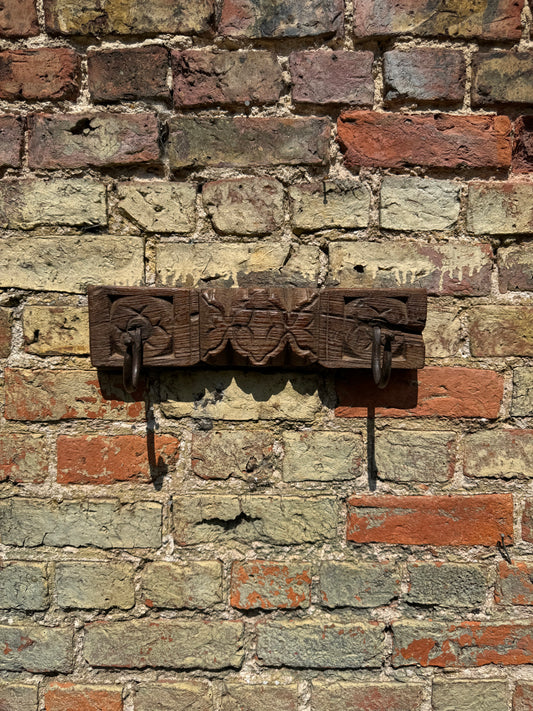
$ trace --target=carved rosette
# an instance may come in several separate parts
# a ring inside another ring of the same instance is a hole
[[[136,326],[141,327],[143,344],[143,357],[146,359],[171,353],[172,349],[172,334],[170,327],[173,321],[173,303],[167,299],[150,296],[127,296],[115,299],[110,308],[110,333],[113,352],[123,354],[125,350],[124,339],[127,332]]]

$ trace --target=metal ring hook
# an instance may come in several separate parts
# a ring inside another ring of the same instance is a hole
[[[381,359],[381,328],[378,326],[374,326],[373,331],[372,354],[372,370],[374,381],[378,388],[382,389],[386,387],[389,381],[391,373],[392,358],[391,339],[390,335],[385,336],[385,342],[383,350],[383,356]]]
[[[140,326],[136,326],[135,328],[125,334],[124,341],[126,348],[124,356],[123,369],[123,382],[126,392],[130,393],[137,389],[139,381],[142,357],[142,331]]]

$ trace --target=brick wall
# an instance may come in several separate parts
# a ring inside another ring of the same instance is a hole
[[[0,5],[0,535],[0,708],[4,711],[501,711],[533,710],[533,248],[533,56],[527,0],[307,0],[5,0]],[[377,392],[366,371],[339,375],[210,371],[152,373],[139,392],[126,396],[115,374],[97,374],[89,364],[86,288],[89,283],[132,285],[424,286],[429,292],[426,368],[417,374],[394,374],[388,389]]]

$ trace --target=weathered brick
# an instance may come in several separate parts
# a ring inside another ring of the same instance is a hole
[[[488,244],[469,244],[462,242],[451,242],[444,244],[425,243],[404,240],[383,242],[336,242],[329,245],[330,262],[329,284],[346,288],[393,288],[410,287],[425,288],[432,295],[460,294],[467,295],[487,295],[490,291],[490,280],[492,268],[492,250]]]
[[[516,686],[513,698],[513,711],[533,711],[533,683],[523,682],[525,681],[519,681]]]
[[[222,36],[260,39],[265,38],[292,38],[342,34],[343,30],[343,15],[344,5],[341,0],[334,0],[330,2],[323,0],[290,0],[282,4],[265,3],[261,0],[224,0],[219,30]]]
[[[82,685],[65,682],[61,683],[56,682],[47,688],[44,695],[45,711],[91,711],[123,711],[122,688],[118,686],[102,685]]]
[[[311,706],[312,711],[337,711],[341,708],[345,711],[420,711],[423,703],[423,685],[417,684],[387,682],[381,683],[356,683],[344,681],[328,681],[312,681]]]
[[[383,113],[368,111],[346,111],[338,119],[338,137],[343,153],[346,167],[370,166],[398,168],[413,165],[440,168],[508,168],[511,162],[511,122],[506,116],[463,116],[447,114],[409,114]]]
[[[524,540],[529,542],[533,542],[533,499],[530,498],[526,500],[521,522],[522,526],[522,536]]]
[[[95,283],[136,286],[142,284],[144,277],[144,247],[142,238],[134,236],[93,235],[69,236],[40,237],[12,236],[3,238],[0,254],[0,287],[5,288],[18,288],[42,291],[56,291],[86,294],[87,285]]]
[[[255,561],[235,561],[232,566],[231,573],[230,605],[238,609],[247,610],[260,608],[265,610],[276,609],[308,608],[310,603],[311,583],[311,572],[308,564],[292,562],[286,564],[269,561],[253,560]]]
[[[269,482],[278,463],[278,456],[274,449],[274,435],[267,431],[212,430],[208,432],[193,432],[192,436],[191,457],[191,464],[192,472],[203,479],[227,479],[231,477],[236,477],[255,484]]]
[[[187,709],[187,711],[212,711],[213,705],[212,692],[208,683],[196,680],[190,680],[178,683],[162,682],[152,684],[143,682],[137,689],[134,699],[134,711],[176,711],[176,709]]]
[[[94,102],[101,103],[120,101],[129,101],[139,99],[165,99],[169,97],[170,93],[167,83],[168,55],[166,48],[158,45],[106,50],[100,51],[90,50],[87,55],[88,65],[88,83],[89,91]]]
[[[332,227],[347,228],[359,228],[368,226],[371,195],[368,187],[357,181],[346,180],[340,181],[328,181],[318,183],[290,185],[289,192],[291,203],[291,219],[293,228],[297,231],[314,231]]]
[[[385,87],[385,102],[405,101],[420,103],[435,102],[452,104],[462,102],[465,90],[466,72],[466,64],[463,52],[440,48],[413,48],[408,50],[393,50],[385,52],[383,56],[383,67]]]
[[[484,602],[489,584],[487,568],[480,565],[458,563],[420,562],[409,564],[408,569],[410,578],[409,589],[406,600],[410,603],[421,605],[435,605],[449,607],[460,607],[475,608],[481,606]]]
[[[325,51],[307,51],[295,52],[290,55],[290,67],[293,101],[297,103],[326,104],[346,104],[364,106],[372,106],[374,98],[374,83],[372,75],[373,53],[369,51]]]
[[[123,435],[113,436],[99,435],[59,436],[57,442],[57,481],[61,484],[89,484],[102,485],[133,481],[150,483],[164,475],[176,464],[179,454],[179,440],[170,435],[161,434],[149,438],[139,435]]]
[[[422,545],[475,545],[494,546],[503,534],[513,541],[513,500],[510,494],[489,494],[469,496],[430,496],[356,495],[348,499],[348,514],[347,539],[356,542],[377,542]]]
[[[73,50],[66,48],[43,48],[34,49],[7,50],[0,53],[0,98],[10,101],[19,100],[61,100],[74,99],[78,96],[80,89],[81,75],[80,71],[81,63],[80,56]]]
[[[14,229],[32,229],[38,225],[88,226],[93,227],[107,225],[106,190],[105,186],[95,180],[81,179],[58,179],[46,180],[24,179],[0,182],[0,222],[2,226]]]
[[[0,8],[0,36],[12,38],[19,37],[29,37],[39,34],[39,28],[35,0],[4,0]]]
[[[106,610],[112,608],[130,609],[135,605],[134,594],[133,566],[128,563],[119,563],[106,561],[91,563],[84,562],[66,563],[56,563],[55,570],[55,585],[57,604],[63,608],[100,609]]]
[[[283,481],[330,481],[346,479],[352,479],[362,473],[364,457],[362,438],[360,434],[331,432],[308,431],[304,433],[292,432],[285,432],[284,437],[285,456],[283,462]]]
[[[26,352],[41,355],[83,355],[90,353],[89,342],[89,325],[87,308],[70,306],[30,306],[24,307],[23,316],[24,347]]]
[[[204,49],[200,50],[172,51],[172,62],[174,95],[174,104],[176,108],[188,107],[242,105],[249,106],[275,103],[279,99],[283,86],[281,69],[274,54],[267,51],[215,51]]]
[[[38,692],[38,687],[34,686],[19,684],[2,684],[0,687],[0,708],[4,711],[36,711],[38,702],[37,694]]]
[[[430,0],[387,0],[377,3],[373,0],[356,0],[354,29],[357,37],[365,37],[371,35],[394,36],[408,34],[425,37],[478,38],[485,40],[507,41],[521,39],[521,11],[524,5],[524,0],[497,0],[493,3],[488,0],[465,0],[452,4],[435,3]]]
[[[163,376],[161,383],[162,393],[162,410],[167,417],[186,417],[241,421],[260,420],[285,420],[312,421],[322,404],[318,392],[319,381],[316,376],[310,374],[264,373],[259,376],[252,372],[222,371],[197,371],[177,372]]]
[[[13,420],[46,421],[73,419],[135,420],[144,416],[144,404],[135,392],[130,396],[125,392],[119,375],[106,372],[99,375],[95,371],[79,370],[46,370],[12,369],[5,369],[5,418]]]
[[[156,115],[148,113],[131,114],[105,113],[93,113],[87,112],[68,114],[34,114],[29,121],[28,163],[31,168],[42,169],[102,167],[158,163],[160,152],[158,141],[158,121]]]
[[[19,167],[21,164],[21,154],[23,142],[23,126],[21,117],[0,115],[0,167]]]
[[[9,545],[33,547],[42,545],[63,547],[68,546],[78,547],[91,546],[102,548],[158,548],[161,543],[161,505],[154,502],[141,501],[134,503],[121,504],[118,500],[67,500],[57,501],[26,498],[12,498],[0,502],[0,516],[2,523],[2,543]]]
[[[320,569],[320,584],[319,593],[322,605],[329,608],[340,607],[346,607],[365,608],[386,605],[399,596],[400,590],[400,574],[397,567],[388,563],[356,563],[333,561],[322,562]]]
[[[393,373],[390,383],[386,390],[377,390],[371,377],[366,373],[357,373],[338,376],[336,386],[339,403],[335,411],[337,417],[367,417],[367,408],[375,408],[376,415],[392,417],[424,416],[465,417],[479,417],[495,419],[498,415],[503,395],[503,375],[489,370],[464,368],[426,367],[413,376],[410,372]]]
[[[44,6],[47,31],[52,34],[67,35],[95,35],[99,37],[103,35],[155,35],[163,33],[178,34],[206,33],[211,27],[215,6],[214,0],[151,0],[149,6],[142,0],[70,0],[67,4],[62,0],[44,0]]]
[[[533,241],[527,241],[520,244],[516,244],[509,247],[502,247],[498,249],[498,265],[500,288],[502,292],[513,291],[533,291]]]
[[[0,646],[3,651],[0,661],[0,669],[11,671],[26,671],[36,673],[46,673],[53,672],[68,673],[72,671],[73,665],[73,630],[68,627],[47,627],[31,623],[26,624],[6,625],[0,626]]]
[[[380,226],[386,229],[416,231],[444,230],[453,227],[458,220],[460,205],[460,185],[451,181],[420,178],[409,176],[386,176],[383,181],[380,199]]]
[[[216,495],[183,496],[179,502],[174,502],[174,524],[177,542],[181,545],[194,545],[205,542],[260,541],[277,545],[287,545],[327,540],[335,538],[338,514],[336,500],[332,497],[314,496],[314,497],[246,495],[245,496]]]
[[[533,169],[533,115],[519,117],[514,124],[514,139],[512,161],[512,170],[516,173],[530,173]]]
[[[507,182],[477,182],[469,184],[467,216],[467,226],[469,231],[475,234],[500,234],[533,233],[533,184],[529,183]]]
[[[432,431],[393,430],[387,429],[378,433],[376,440],[376,465],[380,479],[402,482],[415,481],[428,483],[449,481],[453,476],[455,465],[455,458],[456,436],[454,432]]]
[[[330,124],[328,120],[319,118],[235,117],[191,117],[185,116],[171,119],[168,149],[170,169],[200,166],[243,167],[270,165],[323,165],[328,161],[329,151]]]
[[[0,481],[10,481],[16,483],[39,483],[43,482],[48,472],[48,458],[46,450],[46,444],[44,436],[40,434],[12,432],[0,434]]]
[[[381,667],[385,653],[383,625],[375,622],[368,624],[356,623],[350,624],[334,621],[329,617],[323,621],[296,620],[261,623],[257,625],[257,655],[260,664],[268,666],[284,666],[297,668],[330,669]]]
[[[476,680],[472,679],[455,681],[447,681],[435,679],[433,683],[432,696],[432,707],[434,711],[508,711],[508,684],[506,680]]]
[[[393,645],[392,664],[396,667],[408,665],[432,666],[449,668],[476,667],[488,664],[510,665],[531,664],[533,658],[532,627],[529,622],[486,623],[477,621],[455,623],[424,621],[402,621],[393,624]]]
[[[44,610],[48,605],[48,587],[45,566],[41,564],[9,562],[4,562],[0,570],[0,607],[4,609],[25,610]]]
[[[430,358],[438,358],[455,357],[460,350],[463,338],[459,307],[454,307],[442,306],[434,300],[430,300],[428,304],[428,312],[426,325],[424,329],[424,340],[426,351],[426,356]]]
[[[238,178],[208,182],[203,186],[202,195],[204,206],[216,230],[222,234],[243,235],[255,235],[268,234],[276,231],[282,226],[284,219],[284,193],[283,186],[276,180],[268,178]]]
[[[208,608],[222,601],[222,566],[220,561],[190,561],[185,563],[177,562],[155,562],[149,563],[144,567],[142,575],[142,601],[149,607],[157,607],[179,609],[201,609]]]
[[[511,411],[511,415],[516,416],[530,416],[533,412],[533,367],[524,366],[515,368],[513,372],[513,387]]]
[[[473,356],[528,356],[533,355],[533,307],[523,306],[490,306],[473,308],[469,310],[469,326],[471,351]]]
[[[142,668],[152,667],[189,669],[198,668],[212,670],[223,669],[227,667],[240,667],[244,658],[243,645],[243,636],[244,626],[241,622],[221,620],[162,619],[158,621],[145,619],[141,620],[118,622],[96,622],[86,626],[85,639],[85,658],[88,663],[97,667]]]
[[[9,356],[11,349],[11,325],[12,317],[11,310],[4,308],[0,308],[0,358],[6,358]]]
[[[533,565],[526,562],[514,560],[511,565],[504,561],[501,561],[498,568],[498,578],[495,591],[495,601],[500,604],[507,605],[533,605]]]
[[[533,52],[490,51],[475,53],[472,58],[472,102],[473,106],[489,106],[506,103],[527,104],[533,104]]]
[[[298,688],[296,684],[284,684],[279,686],[260,684],[234,683],[225,683],[222,697],[220,711],[233,711],[252,708],[257,711],[269,711],[273,709],[283,709],[283,711],[297,711],[298,705]]]
[[[465,475],[471,477],[512,478],[533,477],[533,430],[516,430],[483,430],[466,436],[464,440],[464,465]]]
[[[196,186],[184,183],[171,183],[140,181],[133,181],[118,184],[117,191],[119,199],[118,208],[125,216],[136,224],[144,231],[154,233],[191,233],[196,227]]]

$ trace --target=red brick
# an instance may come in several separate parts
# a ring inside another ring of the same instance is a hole
[[[385,86],[385,100],[389,102],[400,101],[456,103],[463,100],[466,76],[466,65],[464,55],[462,51],[437,48],[408,49],[407,51],[393,50],[383,53],[383,67]]]
[[[440,114],[399,114],[368,111],[346,111],[338,119],[338,138],[345,157],[345,164],[349,167],[366,166],[399,167],[418,165],[430,167],[453,168],[465,167],[504,168],[510,166],[511,156],[510,120],[504,116],[464,116]]]
[[[472,355],[476,357],[491,356],[533,356],[533,306],[491,306],[472,308],[468,312],[469,318],[470,344]]]
[[[56,683],[51,687],[44,694],[45,711],[122,711],[123,707],[122,698],[122,691],[120,687],[88,686],[75,685],[70,683]]]
[[[533,683],[523,682],[525,681],[519,681],[516,686],[513,698],[513,711],[533,711]]]
[[[39,34],[39,29],[36,9],[35,0],[3,0],[0,6],[0,36],[9,37],[27,37]]]
[[[394,624],[392,628],[393,637],[392,664],[397,667],[415,664],[425,667],[478,667],[488,664],[512,665],[517,664],[531,664],[533,660],[533,626],[525,622],[488,623],[484,622],[461,622],[457,624],[450,624],[446,622],[428,622],[411,621]]]
[[[498,579],[495,592],[495,602],[507,605],[533,605],[533,565],[520,561],[513,560],[512,566],[505,561],[501,561],[498,568]]]
[[[503,293],[510,291],[533,291],[533,242],[526,241],[520,244],[515,244],[509,247],[501,247],[498,251],[498,262],[500,289]]]
[[[347,681],[335,682],[331,680],[323,681],[315,680],[312,685],[311,700],[311,707],[312,711],[356,711],[420,711],[423,703],[423,684],[393,683],[355,683]]]
[[[419,545],[476,545],[495,546],[503,534],[508,542],[513,540],[513,500],[511,495],[499,494],[469,496],[431,496],[355,495],[348,499],[347,539],[356,542],[376,542]]]
[[[172,52],[172,64],[174,83],[174,103],[177,108],[184,107],[243,104],[247,106],[274,103],[278,100],[283,86],[281,69],[274,54],[267,51],[239,51],[184,50]]]
[[[518,118],[514,124],[514,140],[512,162],[512,171],[518,173],[528,173],[533,172],[533,115],[526,115]]]
[[[158,130],[157,117],[153,114],[78,113],[80,114],[36,114],[30,118],[29,165],[33,168],[48,168],[107,167],[124,165],[157,163],[159,159]]]
[[[258,608],[265,609],[292,609],[300,607],[308,607],[310,603],[311,574],[308,566],[294,563],[286,564],[267,561],[253,561],[241,562],[237,561],[232,564],[230,599],[231,606],[240,609],[246,610]]]
[[[0,435],[0,481],[10,481],[16,483],[40,483],[44,481],[48,471],[48,460],[43,436],[29,433],[14,433],[10,432]]]
[[[0,308],[0,358],[8,358],[11,348],[11,314],[9,310],[4,308]]]
[[[38,370],[5,368],[5,417],[9,420],[52,421],[77,418],[88,419],[121,420],[135,420],[144,417],[144,405],[140,391],[127,395],[123,388],[120,374],[103,372],[99,375],[94,370]]]
[[[168,53],[165,47],[156,45],[148,46],[97,51],[92,50],[88,52],[88,83],[91,96],[95,102],[103,103],[123,100],[148,99],[167,99],[170,93],[167,85]]]
[[[292,85],[292,99],[298,103],[331,104],[372,105],[374,98],[374,83],[372,75],[373,53],[369,51],[307,51],[295,52],[290,55],[290,69]]]
[[[89,436],[63,436],[59,437],[57,443],[57,481],[61,484],[93,484],[104,485],[122,481],[137,481],[148,483],[162,476],[172,466],[176,463],[178,456],[179,441],[171,435],[157,435],[151,439],[140,435],[104,436],[99,435]]]
[[[8,100],[46,100],[73,99],[78,95],[80,88],[80,56],[73,50],[66,48],[41,48],[37,49],[8,50],[0,53],[0,98]]]
[[[526,502],[522,518],[522,536],[524,540],[529,542],[533,542],[533,499],[529,498]]]
[[[0,167],[18,167],[21,163],[21,156],[23,137],[23,127],[22,120],[20,117],[0,115]]]
[[[481,417],[492,419],[497,418],[503,395],[503,376],[493,371],[477,369],[430,366],[418,371],[393,371],[390,383],[386,389],[380,390],[376,388],[369,372],[362,371],[343,374],[337,378],[336,387],[339,403],[335,411],[336,417],[367,417],[369,408],[379,416],[396,417],[410,416]]]

